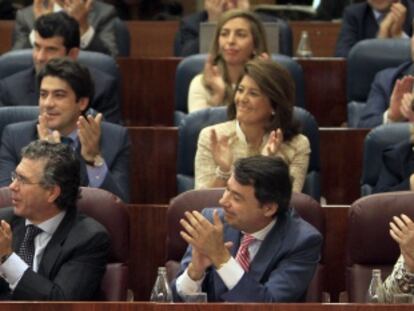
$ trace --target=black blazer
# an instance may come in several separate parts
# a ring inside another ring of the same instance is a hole
[[[339,35],[337,41],[335,55],[337,57],[346,57],[353,46],[360,41],[366,39],[376,38],[379,28],[379,27],[372,10],[368,3],[364,2],[362,3],[352,4],[345,9],[342,22],[342,27]],[[407,13],[403,28],[404,32],[410,37],[412,34],[412,22],[414,11],[414,5],[411,0],[402,0],[401,2],[407,7]]]
[[[37,273],[30,269],[26,270],[11,295],[11,299],[16,300],[96,300],[104,272],[110,245],[109,237],[105,228],[100,224],[91,218],[87,217],[73,209],[68,211],[46,247]],[[10,224],[13,234],[13,251],[18,250],[25,234],[25,219],[14,215],[12,208],[0,208],[0,219],[5,220]],[[4,279],[0,279],[0,296],[9,298],[8,285]]]

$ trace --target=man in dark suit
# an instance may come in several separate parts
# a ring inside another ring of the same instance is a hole
[[[68,58],[54,58],[47,63],[38,74],[38,84],[40,89],[39,108],[39,121],[22,122],[9,125],[4,129],[0,149],[0,186],[4,186],[10,183],[10,174],[19,162],[21,148],[34,140],[39,139],[57,142],[65,140],[71,145],[76,152],[81,162],[81,185],[100,188],[110,191],[125,201],[129,200],[129,140],[126,128],[112,123],[102,122],[102,116],[100,112],[96,117],[84,115],[93,96],[94,86],[87,68]]]
[[[79,163],[70,147],[66,145],[36,140],[23,149],[21,161],[13,172],[10,186],[13,208],[1,208],[0,213],[0,272],[2,276],[0,283],[0,298],[18,300],[96,300],[102,277],[104,273],[110,244],[108,235],[104,227],[96,221],[76,211],[76,203],[79,196]]]
[[[298,216],[295,211],[289,208],[292,186],[287,164],[280,158],[261,156],[239,159],[235,164],[234,169],[220,203],[224,209],[207,209],[200,213],[196,211],[186,213],[180,223],[184,227],[181,236],[190,244],[181,262],[181,271],[177,279],[173,280],[173,289],[174,299],[178,301],[185,299],[186,295],[203,291],[207,293],[208,301],[245,302],[284,302],[303,301],[308,287],[320,258],[322,238],[317,230]]]
[[[34,0],[32,5],[17,11],[15,27],[14,31],[15,35],[15,40],[12,49],[21,49],[34,47],[34,33],[33,31],[35,20],[44,15],[53,12],[64,11],[78,21],[80,27],[81,39],[81,48],[86,50],[104,53],[116,57],[118,53],[115,35],[114,21],[117,16],[115,8],[111,5],[99,1],[91,0],[74,0],[70,1],[58,0],[47,0],[45,5],[45,0]]]
[[[402,63],[399,67],[385,69],[377,73],[372,83],[370,91],[367,99],[367,103],[361,113],[361,117],[356,127],[365,128],[372,128],[382,124],[397,122],[403,122],[407,121],[414,122],[414,114],[413,107],[414,95],[413,91],[414,81],[414,72],[413,61]],[[414,58],[414,35],[411,39],[411,50],[412,58]]]
[[[0,106],[38,105],[38,88],[36,84],[36,74],[51,58],[67,56],[73,59],[77,59],[80,51],[79,47],[80,41],[79,26],[76,20],[63,12],[59,12],[42,16],[36,20],[34,28],[35,40],[35,47],[33,50],[33,60],[34,66],[5,78],[0,81]],[[97,69],[89,68],[95,84],[95,95],[90,106],[95,110],[103,113],[106,121],[121,123],[121,116],[119,98],[118,83],[115,78]]]
[[[392,0],[367,0],[369,1],[350,5],[345,9],[343,17],[341,30],[337,40],[335,56],[340,57],[347,57],[349,52],[354,45],[361,40],[375,38],[397,38],[408,37],[412,35],[412,20],[414,16],[414,5],[411,0],[403,0],[396,2]]]
[[[377,183],[373,190],[373,193],[395,191],[414,190],[414,158],[413,143],[409,140],[404,140],[385,149],[382,156],[382,166]]]

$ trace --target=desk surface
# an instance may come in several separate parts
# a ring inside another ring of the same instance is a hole
[[[95,310],[104,311],[133,311],[137,310],[142,311],[201,311],[271,311],[363,311],[372,311],[376,310],[389,311],[412,310],[413,305],[398,305],[384,304],[380,305],[372,304],[232,304],[226,303],[219,304],[215,303],[201,304],[161,304],[146,302],[134,302],[130,303],[126,302],[115,303],[93,302],[44,302],[39,303],[33,302],[4,302],[0,304],[1,311],[24,311],[28,310],[35,311],[50,311],[59,309],[61,311],[87,311]]]

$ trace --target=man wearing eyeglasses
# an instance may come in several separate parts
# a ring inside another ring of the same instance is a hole
[[[79,196],[80,175],[79,161],[69,146],[64,144],[57,144],[36,140],[22,150],[22,159],[11,175],[12,181],[10,187],[13,208],[1,208],[0,213],[0,273],[3,277],[0,281],[0,299],[25,300],[97,300],[101,281],[105,268],[110,242],[105,228],[94,220],[76,211],[76,203]]]

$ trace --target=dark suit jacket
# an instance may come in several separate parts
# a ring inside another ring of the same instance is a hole
[[[30,269],[26,270],[12,294],[11,299],[18,300],[96,300],[104,272],[110,245],[108,234],[103,226],[91,218],[87,217],[74,209],[68,211],[52,237],[45,250],[37,273]],[[23,239],[25,231],[25,219],[14,215],[12,208],[0,208],[0,219],[5,220],[10,224],[13,234],[13,250],[17,252]],[[4,295],[8,290],[8,284],[1,278],[0,283],[0,294]]]
[[[397,67],[384,69],[377,73],[371,86],[370,92],[368,96],[367,103],[362,111],[360,120],[356,127],[363,128],[372,128],[382,124],[383,122],[383,114],[389,107],[390,99],[396,80],[402,76],[409,68],[412,64],[412,62],[407,62]]]
[[[377,183],[373,190],[373,193],[395,191],[399,191],[410,190],[410,184],[409,180],[412,173],[414,173],[414,158],[413,145],[409,140],[405,140],[390,147],[384,150],[382,158],[383,158],[383,163]]]
[[[185,17],[181,20],[179,29],[176,35],[174,45],[174,55],[182,57],[200,53],[199,52],[199,31],[200,23],[208,21],[208,16],[207,11],[202,11],[190,15]],[[277,22],[277,19],[271,16],[265,14],[261,14],[257,13],[258,17],[264,22]],[[282,54],[291,55],[291,47],[284,47],[281,43],[280,48]],[[283,36],[282,32],[279,36]],[[287,39],[283,38],[281,41]]]
[[[108,172],[104,181],[100,188],[110,191],[126,202],[129,202],[129,156],[130,146],[127,129],[121,126],[112,123],[102,122],[101,127],[101,139],[100,143],[101,153],[108,167]],[[4,128],[1,141],[0,152],[0,187],[9,185],[11,181],[10,175],[19,163],[21,159],[21,149],[33,141],[37,139],[37,131],[36,127],[37,121],[27,121],[8,125]],[[86,165],[80,154],[80,145],[76,151],[81,163],[81,186],[88,186],[89,182],[86,169]]]
[[[364,2],[350,5],[345,9],[343,17],[341,30],[337,40],[335,56],[340,57],[347,57],[349,52],[354,45],[361,40],[375,38],[377,35],[379,27],[372,10],[368,3]],[[412,34],[412,22],[414,11],[414,5],[411,0],[403,0],[401,1],[407,8],[407,13],[403,28],[404,32],[410,37]]]
[[[94,2],[88,17],[89,24],[95,29],[95,35],[85,50],[100,52],[116,57],[118,52],[115,35],[114,21],[117,16],[115,8],[111,5],[98,1],[94,1]],[[32,48],[29,38],[30,33],[34,27],[34,20],[33,4],[17,11],[14,32],[12,49],[19,49]]]
[[[278,218],[276,223],[262,243],[258,252],[251,263],[249,272],[245,273],[237,285],[231,291],[227,288],[213,267],[208,268],[202,287],[203,291],[208,294],[208,301],[245,302],[286,302],[303,301],[309,284],[313,276],[320,257],[322,238],[317,230],[298,216],[294,210],[289,210],[287,214]],[[231,251],[233,257],[235,258],[241,240],[241,232],[229,226],[223,219],[223,213],[220,208],[220,216],[224,224],[224,241],[232,241],[234,246]],[[179,275],[186,269],[191,260],[191,246],[186,252],[181,262],[181,271]],[[212,222],[213,208],[203,210],[203,214]],[[177,293],[174,279],[173,286],[174,300],[181,300]]]
[[[10,76],[0,80],[0,106],[38,106],[39,95],[37,87],[37,81],[34,67],[18,72]],[[99,112],[102,112],[106,121],[117,123],[121,123],[121,116],[118,91],[117,82],[113,77],[99,70],[89,67],[90,72],[95,86],[95,93],[90,107]]]

